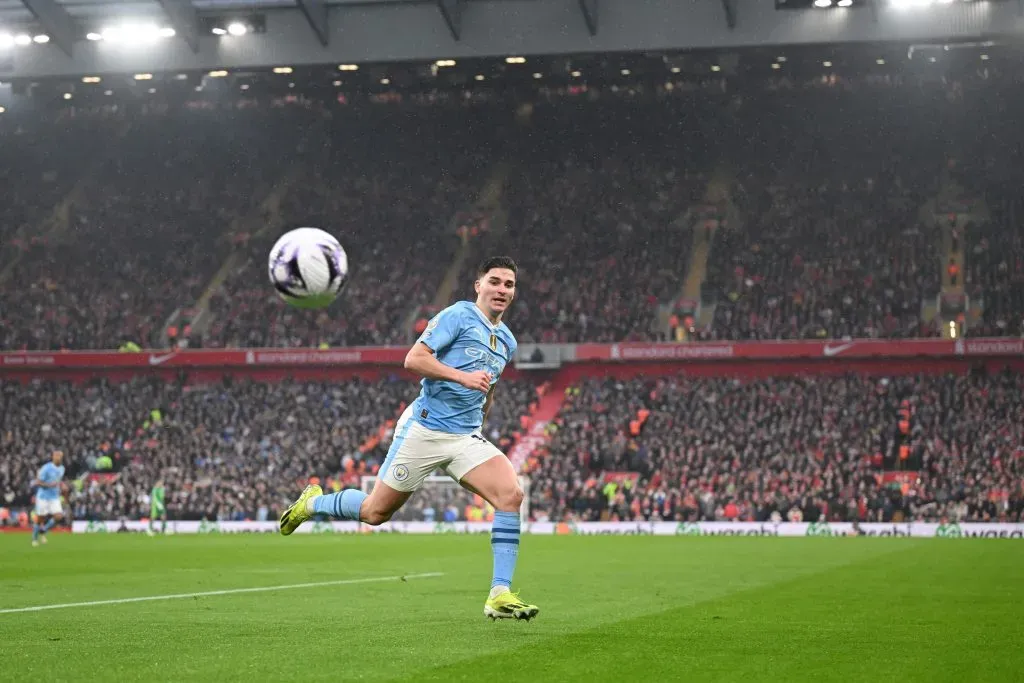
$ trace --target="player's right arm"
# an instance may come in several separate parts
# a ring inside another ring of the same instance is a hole
[[[410,350],[405,358],[404,367],[418,375],[429,379],[453,382],[470,389],[486,393],[490,390],[491,375],[485,371],[466,372],[444,364],[436,358],[432,349],[422,342],[418,341]]]
[[[405,368],[418,375],[428,379],[453,382],[472,390],[476,390],[485,393],[490,390],[491,375],[485,371],[466,372],[440,362],[435,355],[449,346],[457,337],[460,327],[460,313],[457,309],[447,308],[436,316],[407,354],[404,363]]]
[[[46,488],[55,488],[59,485],[59,481],[48,478],[50,473],[46,466],[40,469],[35,480],[32,482],[32,486]]]

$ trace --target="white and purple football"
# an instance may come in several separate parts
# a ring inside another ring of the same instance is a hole
[[[348,275],[348,256],[336,238],[318,228],[304,227],[289,231],[276,242],[270,253],[268,267],[270,281],[282,299],[292,306],[305,309],[324,308],[334,301],[345,285]]]

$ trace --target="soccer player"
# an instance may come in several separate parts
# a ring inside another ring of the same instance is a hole
[[[151,536],[155,535],[155,522],[158,517],[161,519],[161,533],[166,535],[167,519],[165,501],[165,489],[163,479],[156,481],[151,491],[151,508],[149,524],[147,534]]]
[[[492,619],[509,618],[530,620],[540,609],[521,600],[510,588],[518,555],[520,535],[520,510],[524,495],[511,462],[481,434],[482,425],[491,404],[497,379],[513,356],[518,342],[501,319],[515,297],[517,266],[510,257],[493,257],[480,264],[475,282],[476,302],[461,301],[441,311],[430,323],[405,357],[405,367],[422,378],[420,396],[407,408],[395,426],[395,436],[371,493],[350,489],[324,496],[319,485],[307,486],[298,499],[280,517],[280,532],[286,536],[316,513],[378,526],[391,518],[434,470],[439,467],[466,489],[481,496],[495,508],[491,539],[493,570],[490,592],[485,602],[484,614]]]
[[[66,469],[62,466],[63,453],[57,449],[52,453],[51,462],[44,464],[31,484],[36,487],[35,506],[36,519],[33,529],[32,544],[35,548],[41,543],[45,544],[47,540],[47,532],[64,517],[61,501],[61,483]],[[47,521],[43,525],[43,519],[48,517]]]

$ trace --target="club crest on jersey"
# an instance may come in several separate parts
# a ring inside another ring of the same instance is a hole
[[[493,351],[498,352],[498,347],[499,339],[496,333],[492,332],[488,335],[484,330],[475,327],[472,331],[480,342],[480,343],[488,346]]]

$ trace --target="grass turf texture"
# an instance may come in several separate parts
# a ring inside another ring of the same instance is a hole
[[[31,549],[28,535],[0,535],[0,610],[40,605],[444,571],[443,577],[0,614],[0,681],[51,680],[86,681],[293,681],[680,680],[703,681],[1022,681],[1024,672],[1024,543],[1012,540],[819,538],[525,537],[515,583],[542,611],[534,622],[491,622],[481,614],[492,566],[487,536],[225,536],[57,535],[44,547]]]

